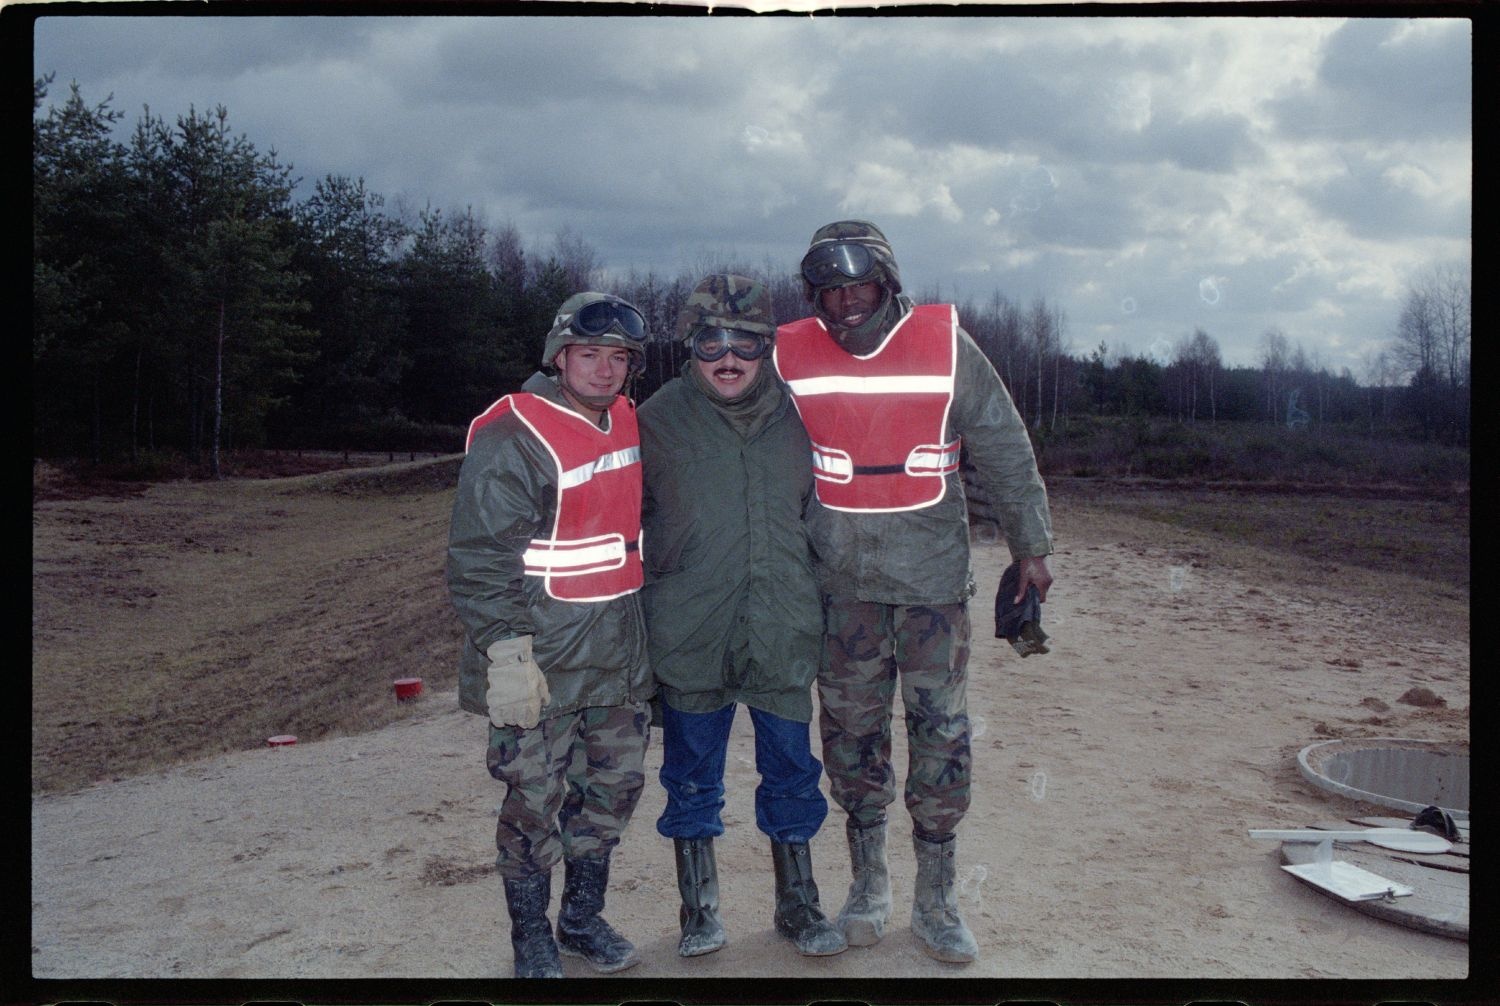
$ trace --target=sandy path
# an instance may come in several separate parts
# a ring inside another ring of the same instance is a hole
[[[749,718],[738,717],[729,760],[728,832],[718,845],[727,949],[692,961],[675,956],[677,902],[670,844],[653,830],[661,806],[659,733],[647,758],[652,780],[615,860],[608,917],[640,946],[645,962],[627,977],[1297,978],[1450,979],[1468,975],[1470,945],[1367,918],[1301,885],[1278,869],[1274,846],[1247,838],[1248,827],[1294,826],[1371,809],[1326,795],[1296,774],[1295,751],[1326,736],[1394,736],[1467,741],[1470,673],[1467,629],[1423,628],[1391,638],[1389,599],[1346,590],[1267,576],[1277,562],[1079,508],[1058,508],[1062,551],[1052,561],[1058,583],[1045,611],[1054,652],[1023,661],[992,638],[988,612],[1004,553],[981,547],[970,699],[975,735],[975,803],[960,833],[961,900],[983,956],[968,968],[941,964],[920,953],[907,925],[913,870],[905,811],[893,807],[892,868],[897,910],[892,931],[877,949],[854,949],[835,958],[802,959],[773,934],[770,855],[753,822]],[[427,694],[412,717],[373,734],[217,756],[160,773],[32,800],[31,970],[36,978],[489,978],[509,975],[510,954],[491,840],[500,791],[483,770],[483,726],[445,694]],[[837,809],[812,847],[825,908],[841,904],[848,868]],[[1396,700],[1415,684],[1433,689],[1447,705],[1415,708]],[[570,976],[591,975],[579,961],[564,962]]]

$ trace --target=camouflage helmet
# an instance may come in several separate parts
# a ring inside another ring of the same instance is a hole
[[[814,234],[799,269],[804,285],[804,294],[809,301],[813,300],[818,290],[827,286],[837,286],[863,281],[871,274],[894,295],[900,293],[902,288],[899,272],[890,244],[881,230],[873,223],[861,220],[847,220],[832,223],[819,228]],[[874,261],[874,272],[865,276],[841,278],[839,282],[814,283],[808,276],[809,259],[822,249],[838,245],[861,245],[872,253]]]
[[[643,370],[645,354],[644,344],[648,335],[643,314],[632,304],[617,296],[605,293],[587,291],[572,295],[560,307],[544,343],[541,362],[543,367],[554,367],[557,354],[567,346],[576,344],[613,346],[628,349],[631,353],[631,371]],[[613,317],[612,312],[604,312],[608,325],[595,334],[575,323],[575,319],[584,308],[599,303],[610,305],[614,312],[626,317],[632,312],[639,321],[638,327],[632,319],[629,327]]]
[[[774,339],[776,329],[770,292],[764,283],[739,275],[725,273],[706,276],[694,289],[677,315],[674,339],[686,342],[697,328],[718,327],[750,332]]]

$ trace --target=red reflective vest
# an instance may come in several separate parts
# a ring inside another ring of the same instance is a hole
[[[576,411],[527,392],[504,396],[471,422],[466,442],[466,452],[480,429],[511,412],[534,434],[551,455],[558,492],[554,521],[548,537],[533,538],[523,556],[525,575],[542,577],[548,596],[572,602],[604,601],[634,592],[643,585],[643,569],[640,556],[642,486],[638,429],[634,404],[622,394],[609,406],[609,432],[604,431]]]
[[[779,327],[774,352],[775,365],[788,386],[812,442],[816,492],[821,504],[836,510],[878,512],[914,510],[935,504],[944,496],[947,475],[959,468],[960,439],[944,442],[947,417],[953,398],[957,356],[957,318],[952,305],[927,305],[915,307],[869,356],[854,356],[838,345],[817,317]]]

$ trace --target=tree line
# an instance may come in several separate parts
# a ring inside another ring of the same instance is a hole
[[[42,115],[51,77],[35,81],[33,131],[33,329],[34,453],[118,461],[160,451],[182,451],[217,474],[222,450],[259,446],[394,450],[458,450],[467,420],[536,370],[542,338],[560,302],[579,289],[607,289],[639,305],[656,336],[634,393],[641,401],[680,369],[684,354],[665,339],[694,284],[709,271],[737,271],[766,281],[782,323],[808,315],[800,281],[784,263],[701,260],[673,275],[607,272],[584,236],[565,228],[543,249],[529,247],[512,224],[492,226],[474,212],[387,205],[359,179],[333,173],[317,180],[300,200],[291,166],[231,130],[226,109],[190,110],[170,123],[147,108],[124,143],[113,139],[122,112],[85,101],[77,84]],[[1459,274],[1434,272],[1411,289],[1389,353],[1373,360],[1363,385],[1346,369],[1335,376],[1276,331],[1265,333],[1260,367],[1224,367],[1215,339],[1201,329],[1183,337],[1168,359],[1113,351],[1105,344],[1074,356],[1061,309],[1041,297],[1025,305],[996,292],[985,303],[959,303],[960,319],[1004,379],[1028,424],[1041,431],[1083,414],[1171,416],[1184,422],[1259,421],[1280,424],[1338,424],[1468,443],[1468,286]],[[922,291],[918,301],[940,301],[937,291]]]

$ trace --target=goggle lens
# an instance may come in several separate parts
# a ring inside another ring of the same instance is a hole
[[[691,344],[694,357],[705,362],[716,362],[732,351],[739,360],[752,361],[764,356],[770,345],[770,340],[761,335],[723,328],[700,328],[692,335]]]
[[[813,287],[821,287],[849,280],[858,280],[872,272],[876,264],[875,254],[865,245],[856,243],[842,243],[825,245],[812,250],[804,257],[801,268],[803,276]]]
[[[597,301],[581,307],[571,318],[571,326],[577,333],[590,337],[599,337],[617,328],[628,338],[636,342],[644,342],[647,337],[645,320],[639,311],[628,305],[607,301]]]

